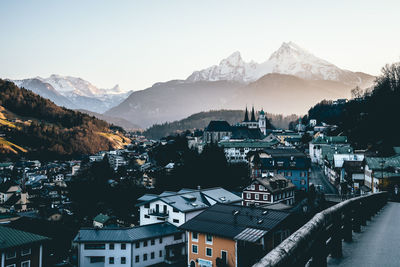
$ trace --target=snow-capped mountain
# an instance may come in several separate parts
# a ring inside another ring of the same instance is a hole
[[[100,89],[84,79],[68,76],[63,76],[54,74],[47,78],[38,77],[30,79],[16,80],[13,81],[17,86],[24,87],[52,101],[58,105],[73,109],[84,109],[98,113],[102,113],[111,108],[117,105],[127,98],[131,92],[124,91],[117,85],[109,89]]]
[[[272,54],[269,59],[262,63],[257,63],[253,61],[247,63],[241,57],[240,52],[235,52],[227,58],[222,60],[219,65],[215,65],[202,70],[193,72],[187,79],[187,81],[195,82],[196,81],[212,81],[225,80],[246,82],[253,82],[265,75],[271,73],[287,74],[292,75],[309,80],[325,80],[338,81],[348,83],[362,83],[362,75],[349,71],[341,69],[329,62],[315,56],[311,53],[292,42],[284,42],[279,49]]]

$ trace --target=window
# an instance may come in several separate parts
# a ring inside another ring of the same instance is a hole
[[[121,250],[125,250],[126,249],[126,245],[127,244],[123,243],[121,245]]]
[[[222,250],[221,251],[221,258],[223,263],[227,264],[227,252]]]
[[[306,184],[305,179],[301,179],[300,183],[302,184],[300,185],[305,185]]]
[[[177,219],[173,219],[174,224],[175,223],[179,223],[179,220]]]
[[[110,257],[109,260],[109,264],[114,264],[114,257]]]
[[[151,241],[151,245],[155,245],[155,240],[153,238]]]
[[[90,263],[94,263],[105,262],[105,257],[103,256],[96,256],[94,257],[90,257]],[[21,266],[22,267],[22,263]]]
[[[30,260],[26,261],[21,262],[21,267],[30,267]]]
[[[266,194],[263,195],[263,200],[268,200],[268,195]]]
[[[109,249],[112,250],[114,250],[114,243],[110,243],[109,245]]]
[[[179,209],[173,208],[173,212],[176,213],[178,213],[180,211],[178,210]]]
[[[162,237],[160,237],[159,241],[160,245],[163,241]]]
[[[151,252],[151,259],[154,259],[155,257],[155,253],[153,252]]]
[[[198,239],[198,233],[196,232],[192,232],[192,241],[196,241],[197,243]]]
[[[16,257],[16,251],[15,250],[13,251],[8,251],[6,254],[6,259],[11,259]]]
[[[255,194],[255,199],[258,200],[259,198],[259,194]]]
[[[250,199],[251,198],[251,194],[249,193],[247,193],[246,196],[247,199]]]
[[[126,257],[121,257],[121,264],[126,264]]]
[[[31,254],[31,248],[23,248],[21,251],[21,255],[23,256]]]
[[[290,171],[289,171],[287,176],[290,177],[292,176],[292,172]]]
[[[148,203],[144,205],[144,208],[150,208],[150,204]]]
[[[163,254],[161,249],[159,252],[159,257],[162,257],[162,253]]]
[[[143,241],[143,246],[146,247],[147,247],[147,240]]]
[[[208,244],[212,244],[213,238],[213,236],[209,234],[207,234],[206,237],[206,243]]]
[[[136,242],[135,245],[136,248],[140,248],[140,242]]]
[[[136,255],[135,257],[135,261],[136,263],[140,261],[139,257],[140,259],[139,255]]]
[[[182,234],[180,233],[176,234],[174,234],[174,240],[178,240],[182,239]]]
[[[255,190],[255,185],[251,185],[251,190]]]
[[[147,254],[143,254],[143,261],[147,261]]]
[[[192,253],[197,254],[198,252],[198,246],[196,245],[192,245]]]
[[[212,257],[212,248],[210,248],[206,247],[206,256],[211,257]]]
[[[10,264],[12,265],[8,265],[5,267],[16,267],[16,264]]]
[[[145,218],[149,219],[151,217],[148,215],[144,215]]]
[[[260,185],[259,186],[259,190],[263,191],[264,190],[264,186]]]
[[[85,244],[84,247],[85,250],[104,250],[105,248],[105,244],[98,244],[94,243],[92,244],[88,243],[90,244]]]

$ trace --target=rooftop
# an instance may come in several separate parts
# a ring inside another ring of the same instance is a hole
[[[85,242],[133,242],[141,240],[154,238],[164,236],[171,235],[182,232],[175,226],[167,222],[159,223],[140,226],[128,228],[100,228],[102,229],[93,228],[81,229],[78,233],[74,239],[74,242],[80,243]]]
[[[181,229],[215,235],[232,239],[249,241],[254,242],[273,229],[286,219],[291,214],[284,211],[271,210],[267,210],[263,208],[255,207],[239,206],[228,204],[216,204],[180,226]]]
[[[8,227],[0,226],[0,249],[5,249],[22,246],[28,244],[39,242],[43,242],[49,240],[49,238],[31,233],[14,229]]]
[[[158,200],[162,201],[171,206],[177,209],[182,212],[186,212],[188,211],[207,208],[216,202],[219,203],[233,203],[240,202],[242,199],[236,195],[220,187],[215,188],[203,189],[182,189],[177,192],[172,192],[168,191],[164,192],[159,195],[147,194],[139,198],[137,206],[141,206],[148,203]]]
[[[227,121],[223,121],[221,120],[219,121],[210,121],[209,125],[205,128],[205,131],[214,132],[229,132],[231,131],[231,127]]]

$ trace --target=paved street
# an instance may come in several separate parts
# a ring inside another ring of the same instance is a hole
[[[316,164],[312,164],[311,170],[312,169],[310,177],[310,183],[314,184],[315,186],[320,185],[322,185],[322,192],[326,193],[327,194],[337,194],[338,192],[336,188],[329,182],[327,178],[324,174],[321,168]]]
[[[400,220],[400,203],[394,202],[389,202],[372,220],[368,222],[366,227],[362,227],[362,233],[353,233],[353,242],[349,243],[343,242],[343,258],[339,259],[328,258],[328,266],[354,267],[359,266],[367,267],[378,266],[387,267],[396,266],[400,266],[400,256],[399,252],[400,236],[398,223]]]

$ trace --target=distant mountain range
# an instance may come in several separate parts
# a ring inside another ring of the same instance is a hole
[[[26,88],[52,101],[56,104],[71,109],[86,109],[98,113],[102,113],[122,102],[131,92],[125,92],[117,85],[110,89],[100,89],[89,82],[79,78],[67,76],[62,76],[54,74],[47,78],[38,77],[20,80],[12,80],[17,86]]]
[[[47,78],[38,77],[13,82],[51,100],[58,105],[74,109],[82,109],[99,114],[103,114],[108,122],[113,123],[109,118],[119,118],[141,127],[146,128],[156,123],[161,123],[179,120],[198,112],[204,111],[226,109],[242,109],[246,106],[254,105],[257,110],[263,108],[267,112],[277,114],[305,114],[311,106],[324,99],[349,98],[351,89],[357,86],[363,89],[372,87],[375,77],[365,73],[343,70],[331,63],[316,56],[292,42],[288,42],[281,45],[265,62],[257,63],[253,61],[247,62],[243,60],[239,52],[234,53],[216,65],[194,72],[186,80],[173,80],[156,84],[143,90],[131,92],[124,92],[117,86],[110,89],[100,89],[88,82],[80,78],[66,76],[52,75]]]
[[[324,99],[349,98],[351,89],[357,86],[364,88],[370,87],[373,83],[375,77],[368,74],[343,70],[332,64],[317,57],[293,43],[285,43],[263,63],[245,62],[238,51],[224,59],[217,65],[198,71],[193,72],[186,80],[175,80],[163,83],[156,83],[151,87],[141,91],[136,91],[120,104],[104,113],[113,116],[119,116],[145,127],[158,123],[180,119],[200,111],[204,111],[220,109],[242,109],[247,105],[253,105],[258,109],[264,108],[267,112],[278,114],[305,114],[310,107]]]

